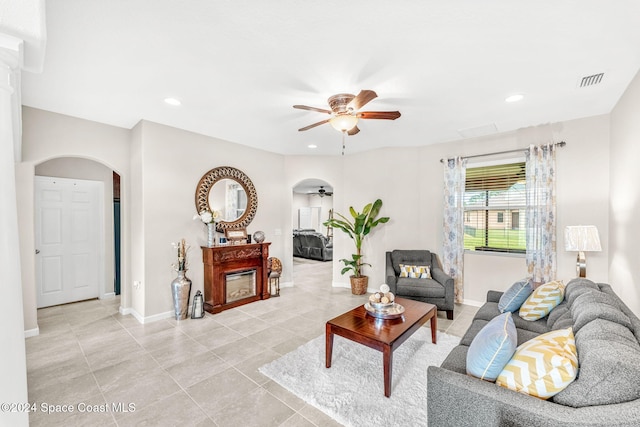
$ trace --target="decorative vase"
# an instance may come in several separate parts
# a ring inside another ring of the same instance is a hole
[[[188,315],[189,301],[192,282],[189,278],[186,277],[186,270],[177,270],[178,276],[172,281],[171,285],[174,308],[175,316],[175,320],[182,320],[186,319]]]
[[[368,284],[368,276],[364,276],[356,277],[352,275],[350,278],[351,287],[353,295],[362,295],[367,292]]]
[[[263,231],[257,231],[253,234],[253,238],[256,243],[262,243],[265,239],[265,235]]]
[[[216,246],[216,229],[215,222],[211,222],[213,223],[207,223],[207,246],[209,247]]]

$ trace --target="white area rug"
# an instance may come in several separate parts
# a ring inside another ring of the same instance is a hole
[[[262,373],[302,399],[346,426],[427,426],[427,366],[440,365],[448,354],[459,342],[460,338],[438,332],[437,345],[432,344],[430,329],[422,327],[393,353],[392,389],[390,398],[384,397],[382,353],[338,336],[334,336],[332,365],[330,369],[325,368],[325,335],[321,336],[259,369]]]

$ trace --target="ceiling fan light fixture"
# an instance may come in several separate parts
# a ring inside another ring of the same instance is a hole
[[[333,128],[340,132],[346,132],[352,129],[356,126],[358,122],[358,118],[354,115],[348,114],[338,114],[329,119],[329,122]]]

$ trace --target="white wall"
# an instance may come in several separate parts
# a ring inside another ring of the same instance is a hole
[[[610,189],[610,215],[609,232],[610,250],[608,256],[610,267],[610,283],[616,292],[630,307],[636,314],[640,314],[640,249],[638,243],[640,239],[640,186],[640,168],[638,164],[640,157],[640,72],[633,80],[611,113],[611,149],[610,166],[611,172]]]

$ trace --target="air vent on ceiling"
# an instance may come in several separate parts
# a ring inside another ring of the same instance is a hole
[[[585,87],[594,85],[599,84],[602,80],[604,73],[598,73],[600,74],[596,74],[588,76],[583,77],[579,85],[579,87]]]

